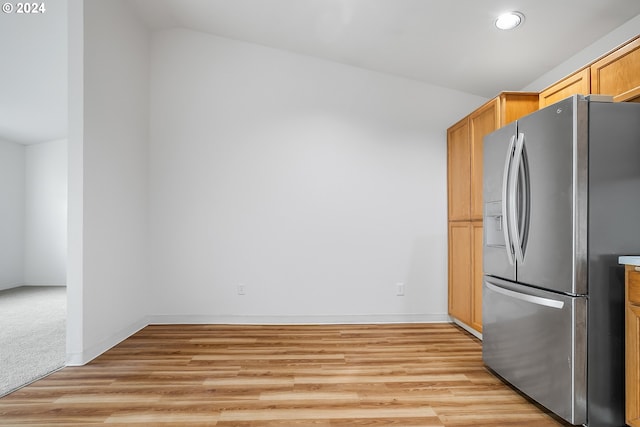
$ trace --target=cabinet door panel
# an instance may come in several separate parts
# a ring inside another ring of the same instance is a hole
[[[482,301],[483,271],[483,262],[482,258],[483,250],[483,222],[473,222],[472,227],[472,251],[472,299],[473,303],[472,310],[472,327],[482,333]]]
[[[637,39],[626,45],[591,65],[591,77],[592,91],[597,94],[612,95],[615,101],[625,101],[632,100],[640,95],[640,39]]]
[[[448,149],[447,153],[448,157],[447,169],[448,183],[448,208],[449,220],[468,220],[470,215],[470,160],[471,156],[469,138],[469,129],[468,120],[465,119],[453,127],[448,130]]]
[[[461,321],[467,324],[471,324],[471,305],[472,293],[471,278],[472,262],[471,258],[472,250],[472,243],[471,222],[454,222],[449,224],[449,314]]]
[[[542,108],[573,95],[578,94],[589,95],[591,87],[590,82],[590,69],[587,67],[580,71],[573,74],[558,82],[541,92],[539,96],[539,107]]]
[[[471,219],[482,219],[483,215],[483,199],[482,195],[483,191],[483,137],[498,128],[499,120],[499,110],[498,99],[495,99],[474,112],[469,117],[471,138]]]

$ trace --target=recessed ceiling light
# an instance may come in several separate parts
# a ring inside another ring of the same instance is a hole
[[[502,30],[510,30],[516,28],[524,22],[524,15],[519,12],[509,12],[501,14],[496,20],[495,23],[496,27]]]

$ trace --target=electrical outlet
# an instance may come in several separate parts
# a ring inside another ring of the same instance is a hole
[[[399,296],[404,296],[404,291],[405,291],[404,287],[404,283],[396,283],[396,295]]]
[[[237,294],[240,295],[245,295],[245,286],[243,284],[239,284],[237,287]]]

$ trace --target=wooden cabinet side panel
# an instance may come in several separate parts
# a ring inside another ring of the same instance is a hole
[[[504,126],[524,116],[537,110],[539,106],[539,94],[535,92],[524,92],[520,93],[514,92],[505,92],[500,95],[500,120],[499,127]]]
[[[496,130],[499,126],[499,106],[497,98],[470,114],[469,119],[471,146],[471,202],[470,213],[471,219],[482,219],[483,215],[483,140],[484,136]]]
[[[448,189],[448,214],[449,220],[468,220],[470,216],[470,167],[471,151],[469,139],[469,126],[467,118],[448,129],[447,134],[447,167]]]
[[[626,391],[625,402],[626,422],[629,426],[636,427],[640,427],[640,305],[631,303],[630,296],[630,285],[636,285],[640,283],[640,272],[636,272],[632,266],[626,266],[626,291],[625,328],[625,375]]]
[[[590,68],[591,72],[591,76],[592,92],[598,94],[612,95],[616,101],[626,101],[638,97],[640,89],[640,38],[638,38],[592,64]]]
[[[472,261],[472,315],[471,326],[478,331],[482,333],[482,296],[483,274],[482,254],[483,250],[483,223],[479,221],[472,223],[473,232],[472,237],[473,256]]]
[[[628,425],[635,427],[640,427],[640,329],[640,307],[629,305],[626,310],[626,325],[627,329],[625,342],[626,350],[626,364],[625,368],[626,376],[625,380],[626,386],[626,421]]]
[[[587,67],[567,77],[541,92],[539,96],[539,108],[545,107],[575,94],[582,94],[586,95],[590,93],[591,86],[590,83],[590,68]]]
[[[467,324],[471,324],[471,299],[472,295],[471,286],[471,226],[469,222],[455,222],[449,224],[449,291],[448,298],[450,315]]]

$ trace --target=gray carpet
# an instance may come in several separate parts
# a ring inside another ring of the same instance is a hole
[[[59,286],[51,287],[24,286],[7,290],[0,291],[0,397],[34,381],[64,366],[66,355],[66,287]]]

